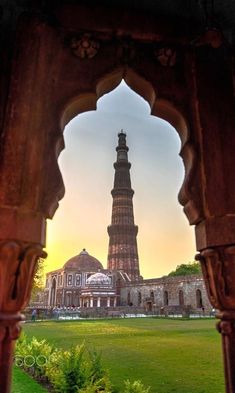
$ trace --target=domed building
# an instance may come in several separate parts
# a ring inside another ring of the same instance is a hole
[[[87,252],[84,248],[78,255],[71,258],[65,263],[63,268],[68,270],[73,269],[81,271],[85,271],[89,270],[94,271],[98,271],[99,269],[103,269],[103,267],[101,263]]]
[[[112,277],[99,271],[87,278],[85,287],[81,291],[81,306],[84,307],[116,307],[116,290],[112,283]]]
[[[113,274],[104,269],[100,261],[91,255],[84,248],[79,254],[71,258],[64,264],[63,268],[53,271],[47,274],[46,281],[44,304],[45,304],[51,307],[58,306],[80,306],[81,304],[80,299],[82,294],[83,305],[87,304],[83,297],[87,294],[88,299],[87,305],[92,303],[92,295],[94,291],[94,301],[97,305],[105,302],[103,300],[100,303],[97,293],[97,286],[108,288],[107,295],[112,297],[109,302],[114,305],[114,291],[112,290],[114,281]],[[86,288],[92,288],[89,293]],[[103,294],[101,294],[102,299],[104,298]],[[106,300],[107,305],[108,300]]]

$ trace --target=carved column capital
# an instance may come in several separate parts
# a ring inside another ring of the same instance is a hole
[[[234,285],[235,279],[235,245],[225,245],[206,249],[196,256],[196,259],[200,261],[209,298],[213,306],[218,310],[217,317],[221,319],[217,325],[217,329],[222,336],[222,340],[224,357],[226,382],[226,393],[235,393],[235,376],[234,372],[235,368],[235,289]]]
[[[200,261],[210,301],[213,306],[220,311],[219,317],[227,319],[235,319],[235,289],[234,285],[235,279],[235,245],[228,246],[222,246],[206,249],[196,256],[196,259]]]
[[[0,244],[0,311],[1,309],[0,318],[0,322],[4,316],[8,315],[10,319],[19,318],[11,316],[17,313],[24,308],[27,304],[30,296],[33,278],[37,264],[38,258],[45,256],[41,245],[34,244],[15,241],[1,241]]]
[[[18,323],[20,322],[24,319],[23,315],[18,312],[19,313],[6,314],[8,313],[0,313],[0,342],[6,340],[10,341],[15,340],[19,337],[21,330],[21,325]]]
[[[221,320],[217,325],[217,329],[221,334],[226,336],[230,336],[235,333],[235,321],[233,320]]]
[[[1,355],[0,362],[0,374],[2,378],[1,392],[10,393],[10,380],[12,360],[12,355],[14,346],[14,342],[19,336],[21,328],[20,322],[25,318],[20,312],[27,304],[29,300],[35,271],[37,264],[38,258],[45,256],[41,245],[27,242],[6,240],[0,242],[0,351]]]

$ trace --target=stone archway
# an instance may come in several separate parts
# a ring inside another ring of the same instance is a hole
[[[197,289],[196,292],[196,307],[198,308],[202,308],[203,306],[202,298],[202,294],[200,289]]]
[[[168,291],[165,290],[163,294],[163,302],[164,306],[168,306],[169,304],[169,296]]]
[[[183,307],[184,305],[184,294],[183,290],[179,290],[179,305]]]
[[[59,154],[63,147],[62,131],[66,122],[76,114],[95,108],[97,99],[114,88],[123,78],[130,87],[149,102],[153,114],[166,120],[176,128],[182,141],[181,155],[185,166],[185,180],[179,195],[180,202],[191,225],[195,225],[197,247],[211,303],[219,310],[220,323],[219,328],[223,338],[228,393],[235,393],[235,263],[235,182],[233,169],[235,165],[235,139],[233,133],[235,124],[231,56],[225,55],[224,48],[215,47],[208,42],[193,46],[188,36],[177,41],[160,26],[158,32],[155,25],[146,30],[147,23],[130,16],[131,26],[122,18],[114,33],[106,17],[101,15],[90,24],[90,8],[63,7],[56,11],[59,27],[37,14],[23,15],[18,23],[14,57],[12,61],[12,76],[9,82],[9,93],[5,107],[0,163],[0,281],[0,372],[4,377],[2,392],[9,392],[12,347],[12,341],[17,338],[20,329],[18,323],[22,318],[20,312],[28,302],[37,259],[42,254],[45,243],[46,219],[52,217],[64,192],[63,184],[57,161]]]
[[[60,111],[60,126],[62,134],[67,123],[74,117],[81,113],[96,109],[96,103],[103,95],[107,94],[117,87],[122,80],[135,92],[143,98],[149,103],[151,110],[151,114],[166,121],[176,129],[181,141],[181,148],[180,155],[183,161],[185,169],[185,178],[179,193],[179,202],[184,207],[184,211],[189,221],[190,225],[195,225],[203,219],[203,213],[202,200],[200,186],[200,176],[198,164],[195,161],[200,158],[197,156],[195,147],[192,141],[192,132],[189,125],[190,119],[174,105],[171,101],[158,97],[158,89],[154,87],[154,83],[151,83],[151,77],[145,78],[136,73],[133,69],[127,66],[123,66],[113,70],[96,81],[95,92],[91,93],[88,92],[69,98],[68,102],[62,105]]]

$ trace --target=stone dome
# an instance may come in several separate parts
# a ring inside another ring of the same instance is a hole
[[[93,271],[97,271],[103,268],[102,264],[95,258],[88,253],[84,248],[78,255],[73,257],[67,261],[64,265],[64,269],[77,269],[77,270],[86,272]]]
[[[106,274],[100,272],[96,272],[98,273],[93,274],[86,280],[86,284],[89,286],[92,285],[96,286],[103,285],[109,285],[111,284],[111,280],[110,279]]]

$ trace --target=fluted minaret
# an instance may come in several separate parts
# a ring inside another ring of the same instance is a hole
[[[130,172],[131,165],[128,161],[128,152],[129,148],[126,145],[126,135],[122,130],[118,135],[118,145],[116,149],[117,153],[117,160],[114,164],[115,171],[114,186],[111,192],[113,198],[112,215],[112,221],[110,226],[108,226],[108,233],[110,238],[109,242],[108,259],[108,269],[113,270],[119,270],[128,274],[129,278],[133,281],[139,280],[140,276],[139,267],[139,263],[136,237],[138,232],[138,228],[134,223],[133,204],[132,200],[134,192],[131,187]]]

